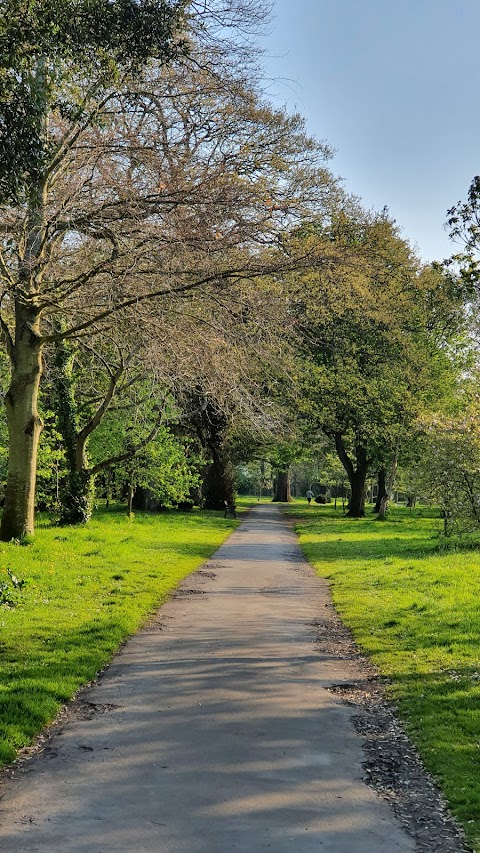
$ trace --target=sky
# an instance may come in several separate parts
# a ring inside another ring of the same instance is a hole
[[[424,261],[446,258],[458,249],[449,238],[444,226],[447,210],[466,196],[471,179],[480,171],[480,65],[479,60],[480,0],[273,0],[273,16],[266,35],[261,38],[270,100],[304,114],[308,131],[337,150],[330,168],[345,179],[346,190],[361,197],[366,208],[380,210],[385,206]]]

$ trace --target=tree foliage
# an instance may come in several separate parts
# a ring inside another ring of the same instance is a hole
[[[387,215],[353,215],[341,214],[328,229],[318,230],[315,239],[330,240],[337,252],[337,259],[327,268],[294,278],[292,289],[292,307],[300,333],[300,367],[303,392],[300,407],[308,421],[330,437],[347,473],[352,490],[352,514],[362,515],[366,476],[371,468],[389,466],[409,433],[416,418],[439,393],[450,363],[444,348],[449,323],[453,328],[455,315],[441,269],[423,269]]]
[[[97,99],[103,97],[115,81],[139,68],[150,58],[168,62],[185,49],[185,43],[177,36],[184,21],[185,3],[171,0],[58,0],[2,0],[0,25],[0,201],[14,201],[27,197],[33,183],[39,180],[58,151],[55,138],[49,133],[48,118],[51,112],[76,123],[88,121],[89,101],[87,92],[95,91]]]

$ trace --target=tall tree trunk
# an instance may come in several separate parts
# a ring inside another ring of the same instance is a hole
[[[378,520],[384,521],[386,519],[389,503],[392,500],[398,464],[398,440],[395,450],[395,453],[391,465],[385,478],[384,489],[384,493],[382,496],[378,512]]]
[[[360,518],[365,516],[365,496],[366,480],[368,472],[368,467],[359,466],[354,473],[350,481],[351,493],[349,508],[347,515],[354,518]]]
[[[291,502],[291,497],[290,484],[289,469],[277,472],[275,477],[273,502]]]
[[[128,485],[128,487],[127,511],[128,517],[131,518],[133,514],[133,504],[135,493],[135,484],[133,474]]]
[[[0,529],[0,540],[22,539],[26,535],[33,535],[34,529],[35,495],[38,443],[43,424],[38,412],[38,395],[42,370],[41,310],[38,305],[38,290],[42,276],[40,260],[42,255],[46,224],[46,176],[39,170],[31,173],[23,248],[19,264],[18,283],[14,299],[15,325],[14,340],[2,320],[2,332],[11,363],[11,374],[10,385],[4,400],[6,409],[9,439],[9,455],[4,507]],[[45,62],[43,58],[37,61],[36,78],[39,112],[39,140],[41,147],[46,143],[47,123]]]
[[[381,500],[379,509],[378,514],[378,520],[385,522],[389,503],[388,495],[386,493]]]
[[[85,440],[79,431],[74,390],[73,367],[74,355],[68,342],[62,341],[56,345],[54,382],[57,416],[57,425],[62,438],[68,469],[66,480],[62,486],[60,524],[65,525],[86,523],[92,514],[94,491],[94,481],[88,468],[85,447]]]
[[[367,455],[366,449],[361,445],[356,445],[355,450],[357,464],[356,469],[346,450],[341,433],[334,433],[335,445],[339,458],[344,467],[348,477],[351,489],[351,495],[347,514],[349,517],[358,518],[365,516],[365,503],[366,481],[370,464]]]
[[[235,500],[234,471],[226,443],[226,435],[228,428],[228,417],[211,401],[202,411],[201,433],[203,446],[207,449],[211,457],[211,461],[205,469],[202,486],[202,494],[203,504],[207,509],[224,510],[226,501],[231,506]]]
[[[0,529],[0,540],[20,539],[34,533],[34,512],[38,441],[43,426],[37,409],[39,385],[42,371],[39,311],[29,306],[17,304],[15,340],[11,354],[12,366],[10,386],[5,397],[9,439],[8,472],[4,507]]]
[[[387,494],[386,489],[386,469],[383,467],[378,470],[377,477],[377,494],[376,501],[374,509],[374,513],[379,513],[380,511],[382,501]]]
[[[203,480],[202,489],[203,505],[208,509],[223,510],[225,506],[225,501],[230,505],[234,503],[235,499],[234,476],[233,467],[228,454],[222,442],[216,446],[210,446],[209,450],[212,457],[212,462],[206,468]]]

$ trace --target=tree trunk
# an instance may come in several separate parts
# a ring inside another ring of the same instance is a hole
[[[205,468],[201,491],[203,505],[206,509],[219,510],[225,510],[225,501],[230,505],[235,503],[234,471],[226,441],[229,422],[227,416],[214,401],[204,402],[204,397],[200,394],[199,417],[197,421],[198,434],[203,448],[208,451],[211,460]]]
[[[39,336],[39,312],[30,307],[17,305],[15,344],[13,343],[11,383],[4,400],[7,415],[9,442],[8,472],[4,508],[0,530],[0,540],[20,539],[34,533],[34,517],[36,476],[38,443],[43,424],[39,416],[37,407],[39,387],[42,369],[41,353],[42,349]]]
[[[87,522],[91,516],[94,496],[94,479],[88,469],[85,448],[85,441],[79,432],[74,391],[73,366],[74,355],[68,342],[62,341],[56,345],[54,382],[58,429],[61,435],[68,467],[68,474],[61,493],[61,510],[59,522],[61,525],[82,524]]]
[[[14,299],[15,325],[14,341],[2,320],[2,332],[11,364],[10,386],[5,396],[9,441],[9,461],[3,514],[0,529],[0,540],[22,539],[26,535],[32,535],[34,530],[35,495],[38,443],[43,425],[38,413],[38,395],[42,369],[42,346],[40,331],[41,310],[38,306],[38,289],[42,276],[41,264],[38,263],[43,251],[46,223],[46,178],[40,167],[41,155],[37,169],[31,172],[26,215],[26,225],[19,263],[18,285]],[[40,151],[47,140],[47,91],[45,67],[45,59],[42,57],[36,61],[34,84],[38,101],[38,138]]]
[[[368,472],[368,467],[359,466],[354,473],[352,479],[350,480],[351,492],[349,507],[347,514],[349,517],[360,518],[365,516],[365,496],[366,480]]]
[[[388,495],[385,493],[380,502],[380,506],[378,512],[378,520],[382,521],[386,520],[387,511],[389,502]]]
[[[235,501],[235,495],[233,466],[223,443],[209,448],[212,455],[212,461],[206,469],[203,480],[202,490],[203,504],[206,509],[222,510],[225,508],[225,501],[231,506]]]
[[[398,464],[398,441],[395,449],[395,453],[387,476],[384,469],[380,469],[383,471],[383,493],[380,499],[378,514],[378,520],[382,521],[386,520],[387,513],[390,501],[392,500]],[[379,495],[380,493],[380,470],[379,472]]]
[[[386,484],[386,471],[384,467],[383,467],[378,470],[377,479],[377,496],[375,505],[374,509],[374,513],[379,513],[381,509],[382,502],[387,495]]]
[[[272,502],[291,502],[291,497],[289,471],[288,469],[283,471],[277,471],[274,484],[274,494]]]
[[[355,447],[357,465],[356,469],[346,450],[341,433],[334,433],[335,445],[339,458],[343,465],[347,474],[351,488],[351,492],[348,509],[347,516],[355,518],[360,518],[365,516],[365,510],[366,482],[369,466],[366,449],[360,444]]]
[[[91,473],[86,467],[78,471],[71,471],[68,473],[67,480],[62,491],[62,504],[61,513],[59,521],[60,525],[84,524],[88,522],[92,514],[94,498],[94,478]]]
[[[127,512],[129,519],[133,514],[133,502],[135,491],[135,486],[133,480],[131,480],[128,487],[128,508]]]

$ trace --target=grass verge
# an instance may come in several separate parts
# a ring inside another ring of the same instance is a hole
[[[192,572],[211,556],[238,523],[213,512],[176,513],[161,515],[138,514],[130,522],[123,513],[99,512],[87,526],[66,528],[40,527],[31,545],[0,544],[0,589],[7,588],[4,598],[16,600],[18,606],[0,605],[0,765],[12,761],[18,749],[28,744],[43,727],[54,719],[59,709],[81,685],[90,681],[111,658],[123,640],[137,630],[185,576]]]
[[[340,509],[292,504],[285,511],[294,518],[304,553],[319,575],[330,580],[334,602],[345,623],[350,627],[357,642],[390,683],[389,692],[423,758],[425,765],[439,783],[474,849],[480,851],[480,553],[476,550],[439,552],[437,534],[441,523],[437,513],[424,509],[411,511],[395,507],[386,522],[379,522],[372,516],[359,520],[344,518]]]

